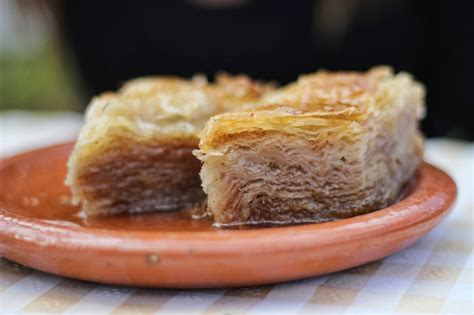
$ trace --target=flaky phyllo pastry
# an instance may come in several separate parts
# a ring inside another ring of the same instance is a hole
[[[215,83],[208,83],[205,78],[199,77],[188,80],[172,77],[157,77],[132,80],[116,93],[105,93],[93,99],[86,112],[86,120],[68,164],[69,169],[66,183],[71,186],[74,204],[81,203],[87,214],[111,214],[125,212],[133,213],[156,210],[174,210],[192,206],[202,202],[205,196],[202,190],[199,175],[200,161],[192,155],[192,151],[198,147],[198,134],[204,125],[212,115],[231,110],[243,105],[256,102],[269,87],[252,81],[244,76],[235,76],[219,75]]]
[[[269,93],[257,104],[248,104],[244,109],[217,115],[210,119],[200,136],[200,149],[195,153],[203,163],[201,177],[204,190],[208,197],[207,207],[217,226],[227,226],[257,224],[285,224],[309,222],[320,222],[357,215],[382,208],[394,202],[402,188],[412,177],[422,158],[422,139],[417,125],[424,112],[424,88],[407,73],[394,74],[389,67],[376,67],[365,73],[351,72],[328,72],[324,71],[302,76],[294,83]]]

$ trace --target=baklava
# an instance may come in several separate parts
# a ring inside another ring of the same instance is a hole
[[[199,204],[205,198],[199,177],[200,163],[191,153],[198,147],[198,134],[210,116],[233,109],[239,105],[255,103],[270,86],[252,81],[246,76],[231,76],[222,74],[218,76],[215,83],[208,83],[205,78],[197,76],[190,80],[174,77],[154,77],[135,79],[126,84],[117,93],[105,93],[93,99],[86,112],[86,119],[68,164],[68,175],[66,183],[71,186],[74,204],[81,203],[86,213],[90,215],[100,214],[135,213],[150,211],[175,210]]]
[[[209,120],[200,136],[200,149],[195,153],[203,163],[201,175],[204,190],[208,195],[207,208],[214,219],[215,225],[222,227],[249,225],[272,225],[320,222],[353,216],[383,208],[395,201],[401,190],[410,180],[422,159],[423,145],[418,123],[424,113],[424,87],[405,72],[394,74],[389,67],[375,67],[366,72],[331,72],[323,71],[299,77],[298,81],[266,94],[258,104],[250,104],[243,109],[217,115]]]

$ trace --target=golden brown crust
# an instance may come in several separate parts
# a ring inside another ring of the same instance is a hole
[[[245,76],[220,75],[215,83],[208,83],[204,77],[197,76],[190,80],[174,77],[153,77],[136,79],[128,82],[116,93],[107,92],[93,99],[86,112],[86,120],[68,164],[69,168],[67,182],[72,188],[74,203],[82,202],[89,214],[109,214],[127,211],[134,212],[180,208],[197,200],[203,196],[200,186],[198,171],[200,163],[192,154],[192,150],[198,147],[198,134],[210,116],[230,109],[245,103],[255,102],[268,89],[266,85],[251,80]],[[167,152],[171,160],[161,152]],[[176,180],[183,180],[183,185],[179,184]],[[182,158],[175,158],[181,154]]]
[[[266,94],[260,102],[244,106],[244,110],[225,113],[212,117],[206,125],[200,137],[200,149],[202,153],[210,154],[224,144],[226,139],[242,132],[249,132],[271,130],[276,130],[290,134],[307,135],[313,139],[320,137],[323,141],[345,137],[351,137],[359,132],[366,121],[384,111],[386,106],[390,106],[397,98],[406,93],[406,87],[410,86],[410,92],[417,101],[424,98],[424,89],[422,85],[412,80],[410,75],[406,73],[400,73],[395,76],[389,67],[376,67],[366,72],[332,72],[320,71],[313,74],[301,76],[296,82]],[[423,107],[415,104],[417,117],[421,118],[423,111]]]
[[[69,162],[68,180],[76,202],[82,202],[89,214],[178,209],[201,201],[204,195],[199,188],[199,162],[190,154],[201,139],[196,155],[204,162],[201,174],[204,188],[208,195],[208,207],[217,225],[224,226],[255,224],[284,224],[324,221],[372,211],[385,206],[396,198],[402,186],[409,180],[422,158],[422,141],[416,124],[423,114],[424,88],[405,73],[394,74],[389,67],[377,67],[365,73],[321,71],[300,77],[297,82],[275,90],[271,86],[255,82],[244,76],[219,75],[214,83],[208,83],[205,78],[197,76],[190,81],[175,77],[140,78],[126,83],[118,93],[106,93],[93,100],[87,112],[85,124]]]
[[[214,116],[209,120],[200,136],[200,149],[196,154],[204,163],[201,172],[204,190],[208,195],[208,209],[213,214],[216,224],[222,226],[257,224],[283,224],[303,222],[316,222],[349,216],[379,209],[395,199],[401,188],[411,177],[422,158],[422,141],[416,125],[423,112],[424,89],[406,73],[394,75],[388,67],[377,67],[365,73],[345,72],[336,73],[322,72],[303,76],[296,82],[267,94],[260,103],[248,106],[241,110]]]

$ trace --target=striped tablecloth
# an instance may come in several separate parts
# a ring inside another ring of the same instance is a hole
[[[27,313],[125,314],[174,314],[179,313],[218,314],[283,314],[358,313],[362,314],[419,313],[473,314],[473,268],[474,144],[443,139],[436,139],[427,141],[426,160],[443,168],[455,178],[459,188],[459,196],[453,212],[442,224],[410,248],[386,258],[354,269],[299,281],[266,286],[231,289],[207,290],[167,290],[105,285],[63,278],[36,271],[5,260],[0,260],[0,314]],[[73,138],[81,123],[81,116],[72,114],[36,115],[29,113],[5,113],[0,115],[0,155],[7,156],[29,148],[62,141]]]

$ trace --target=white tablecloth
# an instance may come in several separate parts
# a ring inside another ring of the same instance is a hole
[[[0,260],[0,314],[18,313],[137,314],[168,314],[185,313],[214,314],[270,314],[275,313],[296,314],[337,313],[353,314],[426,313],[473,314],[473,242],[474,144],[446,139],[427,140],[426,160],[442,168],[452,175],[458,184],[459,194],[455,209],[443,223],[410,248],[379,261],[346,271],[300,281],[250,288],[207,290],[163,290],[105,285],[63,278],[32,270],[5,260]],[[42,114],[11,112],[0,114],[0,156],[5,157],[24,150],[74,139],[83,117],[74,113]],[[3,186],[7,179],[0,178]]]

